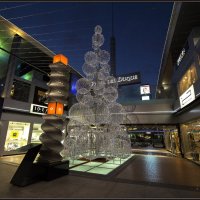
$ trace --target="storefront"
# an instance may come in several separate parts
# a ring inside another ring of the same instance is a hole
[[[48,86],[50,69],[49,65],[53,62],[53,57],[55,53],[27,34],[12,23],[0,16],[0,27],[2,31],[0,41],[1,45],[0,52],[0,156],[5,155],[9,155],[21,153],[27,150],[30,144],[40,143],[39,138],[42,132],[41,126],[44,121],[41,116],[46,113],[47,107],[45,103],[46,99],[46,91],[48,90]],[[69,97],[69,107],[74,101],[76,81],[82,76],[69,65],[70,71],[67,75],[69,76],[74,75],[69,82],[69,86],[71,85]],[[68,108],[66,105],[65,112]]]
[[[4,147],[4,151],[10,151],[15,150],[23,146],[27,145],[28,141],[29,134],[30,128],[30,123],[17,122],[9,121],[8,128],[7,132],[6,139]]]
[[[175,127],[164,127],[163,130],[165,134],[164,133],[165,137],[165,146],[166,150],[167,150],[176,155],[180,155],[181,151],[180,142],[179,134],[178,133],[178,129]]]
[[[130,136],[132,148],[164,148],[169,151],[176,155],[180,155],[180,143],[179,138],[178,129],[176,125],[131,125],[127,125],[127,129],[128,133]]]
[[[4,113],[2,113],[1,119],[1,123],[0,150],[1,156],[4,155],[20,154],[26,152],[30,146],[30,144],[39,144],[40,142],[39,138],[40,136],[43,132],[41,128],[43,121],[41,114],[34,114],[30,112],[31,108],[30,107],[30,111],[26,113],[18,112],[11,110]]]
[[[23,122],[9,121],[8,123],[8,127],[6,137],[4,148],[5,153],[6,152],[9,151],[13,151],[18,149],[30,143],[40,143],[40,142],[39,138],[42,133],[41,124],[33,124],[32,134],[30,131],[30,128],[32,124],[30,123]]]
[[[193,121],[187,123],[181,124],[180,129],[181,127],[181,138],[182,140],[184,157],[188,159],[198,163],[199,165],[200,163],[200,126],[200,119]]]

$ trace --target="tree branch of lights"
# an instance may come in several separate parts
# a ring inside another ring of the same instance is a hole
[[[76,84],[77,91],[76,98],[78,102],[73,105],[69,110],[69,122],[67,126],[67,135],[64,141],[64,151],[62,152],[63,156],[72,159],[84,158],[88,160],[92,160],[98,158],[104,158],[109,159],[117,157],[125,158],[131,155],[131,145],[130,140],[126,131],[126,127],[119,124],[123,123],[125,112],[122,105],[116,102],[118,95],[118,84],[116,78],[110,75],[110,66],[109,64],[110,56],[109,52],[100,49],[104,42],[104,38],[101,26],[97,25],[95,28],[95,32],[92,38],[92,45],[93,51],[88,51],[84,57],[85,62],[82,67],[82,69],[86,77],[78,80]]]

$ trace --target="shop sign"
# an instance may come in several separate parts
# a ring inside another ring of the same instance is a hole
[[[140,83],[141,81],[140,77],[140,73],[138,72],[134,72],[136,73],[131,73],[127,74],[117,77],[118,86],[119,85],[124,85],[133,84]]]
[[[148,95],[144,95],[143,97],[142,95],[142,100],[150,100],[150,96]]]
[[[45,106],[43,106],[35,104],[31,104],[30,113],[38,114],[39,115],[43,115],[47,113],[47,107]]]
[[[179,97],[180,101],[180,104],[181,108],[182,108],[190,103],[195,100],[195,96],[194,87],[193,85],[188,89]]]
[[[178,67],[180,63],[185,55],[186,50],[183,48],[178,58],[177,63],[177,65]]]
[[[111,79],[108,81],[106,82],[109,84],[115,83],[117,81],[119,86],[123,85],[134,84],[141,83],[140,73],[138,72],[134,72],[136,73],[127,74]],[[92,87],[96,85],[96,83],[94,82],[92,82]]]
[[[189,48],[189,46],[187,42],[186,43],[179,56],[177,60],[177,66],[179,66],[186,53]]]
[[[143,95],[150,94],[150,85],[144,85],[140,86],[140,94]]]

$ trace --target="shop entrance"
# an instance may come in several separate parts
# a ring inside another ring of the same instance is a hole
[[[137,130],[137,131],[129,133],[130,135],[131,142],[131,146],[134,148],[165,148],[164,140],[164,136],[163,132],[156,132],[153,130],[147,130],[149,131],[141,130]]]
[[[126,127],[131,140],[131,145],[133,149],[138,149],[136,148],[143,149],[165,149],[175,154],[181,153],[180,152],[180,146],[178,134],[178,130],[176,126],[158,125],[130,125]]]

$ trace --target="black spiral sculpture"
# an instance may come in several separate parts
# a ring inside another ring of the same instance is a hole
[[[59,61],[59,62],[54,63],[49,65],[49,66],[51,70],[50,76],[50,80],[48,83],[49,88],[46,94],[47,99],[45,103],[48,103],[48,114],[43,116],[44,122],[41,127],[43,131],[43,132],[40,137],[40,141],[42,142],[42,146],[39,153],[39,158],[38,156],[37,162],[41,162],[50,163],[55,162],[62,161],[62,157],[61,152],[63,150],[63,146],[62,142],[64,138],[64,134],[63,131],[65,127],[65,119],[63,115],[64,114],[57,113],[57,108],[52,108],[56,111],[54,112],[56,113],[50,114],[49,109],[53,109],[49,106],[51,103],[55,105],[60,104],[67,105],[68,92],[69,86],[69,67],[65,64]]]

